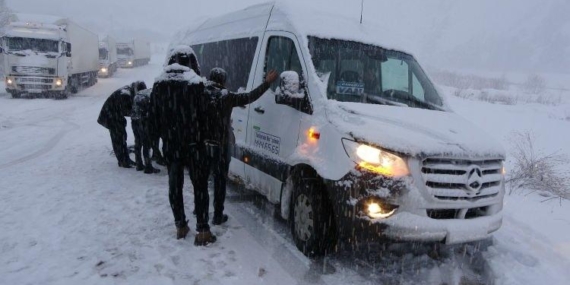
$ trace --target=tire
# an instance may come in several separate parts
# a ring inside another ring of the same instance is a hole
[[[17,99],[21,98],[21,93],[14,92],[10,92],[10,95],[11,93],[12,98]]]
[[[54,94],[54,98],[57,100],[61,100],[69,98],[68,97],[68,93],[65,91],[62,92]]]
[[[67,90],[69,90],[69,93],[74,94],[75,94],[79,91],[78,88],[78,81],[75,77],[71,77],[68,79],[68,83]]]
[[[306,178],[298,176],[293,179],[294,186],[291,202],[290,219],[291,230],[293,238],[298,249],[305,255],[309,257],[314,257],[321,256],[333,249],[336,244],[336,228],[332,208],[327,196],[324,186],[319,178]]]

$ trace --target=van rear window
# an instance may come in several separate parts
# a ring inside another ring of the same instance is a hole
[[[231,91],[237,91],[241,88],[246,89],[248,80],[258,42],[258,37],[252,37],[201,44],[192,46],[197,56],[203,75],[208,76],[212,68],[217,67],[225,69],[227,73],[226,87]]]

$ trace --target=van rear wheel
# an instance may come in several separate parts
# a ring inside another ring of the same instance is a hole
[[[334,219],[331,206],[325,191],[324,185],[316,178],[298,178],[294,180],[294,188],[291,203],[290,219],[293,238],[298,249],[306,255],[311,257],[325,255],[336,243],[336,234]]]

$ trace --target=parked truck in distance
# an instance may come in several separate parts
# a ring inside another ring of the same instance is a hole
[[[5,53],[4,62],[6,89],[15,99],[25,93],[50,95],[56,98],[67,98],[70,93],[75,93],[82,87],[94,85],[97,81],[97,74],[99,70],[98,49],[98,36],[69,19],[50,16],[18,14],[12,17],[11,23],[6,27],[1,43],[1,51]]]
[[[105,36],[99,43],[99,62],[100,68],[98,73],[99,77],[110,77],[117,71],[118,67],[117,47],[116,40],[109,36]]]
[[[117,43],[117,51],[119,62],[120,67],[125,68],[131,68],[148,64],[150,61],[150,43],[146,41],[138,39],[135,39],[130,41]]]

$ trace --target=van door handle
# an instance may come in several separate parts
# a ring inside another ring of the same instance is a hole
[[[256,107],[255,106],[254,111],[256,111],[257,113],[264,114],[265,112],[265,110],[260,106]]]

